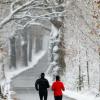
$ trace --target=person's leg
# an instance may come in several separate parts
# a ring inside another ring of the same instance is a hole
[[[63,95],[59,96],[59,100],[62,100],[62,96]]]
[[[54,95],[54,99],[57,100],[59,100],[57,98],[59,97],[55,96]]]
[[[44,96],[44,100],[47,100],[48,93],[49,92],[45,91]]]
[[[39,94],[40,100],[43,100],[43,93],[39,92]]]
[[[55,96],[55,100],[62,100],[62,95],[60,96]]]

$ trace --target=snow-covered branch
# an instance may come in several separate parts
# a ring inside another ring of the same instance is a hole
[[[40,7],[35,6],[37,7],[32,7],[31,10],[33,8],[38,9],[47,10],[51,9],[55,9],[62,6],[63,7],[67,6],[64,4],[60,4],[62,5],[58,5],[52,6],[53,5],[48,6]]]
[[[1,28],[7,23],[11,21],[12,20],[17,19],[19,19],[14,16],[14,15],[19,12],[22,12],[27,10],[30,11],[28,10],[34,8],[38,9],[42,9],[46,10],[50,9],[54,9],[58,8],[62,6],[63,8],[65,5],[66,4],[62,4],[62,3],[58,5],[53,6],[51,5],[46,6],[46,7],[42,5],[44,4],[39,1],[38,3],[38,0],[36,1],[37,0],[32,0],[25,3],[21,5],[19,5],[15,10],[14,6],[17,5],[15,4],[21,1],[19,0],[16,1],[11,4],[11,10],[9,15],[0,22],[0,28]],[[66,10],[65,10],[61,12],[56,12],[48,13],[43,15],[35,16],[30,16],[30,18],[40,19],[41,18],[51,19],[53,17],[61,17],[66,15],[64,15],[66,12]],[[68,2],[68,7],[72,2],[72,0],[69,4]],[[28,15],[23,16],[26,17],[28,17]],[[31,6],[33,7],[28,7]],[[41,5],[43,6],[40,6]]]
[[[13,12],[14,6],[19,0],[18,0],[14,2],[12,2],[11,7],[11,14]]]
[[[11,10],[11,12],[4,20],[0,22],[0,28],[4,27],[2,26],[4,25],[10,21],[11,20],[12,20],[13,15],[20,11],[22,9],[34,3],[35,4],[36,3],[35,0],[33,0],[26,2],[26,3],[14,10]],[[13,8],[14,3],[12,6]]]
[[[98,42],[94,41],[89,35],[90,34],[84,33],[80,28],[80,33],[88,38],[92,43],[96,44],[96,46],[98,46],[99,48],[99,46]],[[97,51],[97,49],[96,49],[92,47],[91,47],[96,53]]]
[[[66,15],[64,15],[66,12],[66,10],[62,11],[64,12],[57,12],[47,13],[42,15],[36,16],[27,15],[18,17],[16,17],[12,18],[17,20],[25,18],[30,18],[35,20],[40,19],[46,19],[50,20],[51,18],[62,17]]]
[[[74,12],[74,15],[78,17],[77,18],[83,21],[83,24],[87,26],[87,27],[90,31],[94,29],[91,27],[91,26],[84,17],[83,12],[82,14],[82,9],[77,6],[79,5],[74,4],[75,8],[77,9],[79,13]],[[86,36],[87,36],[87,38],[98,46],[100,46],[100,44],[96,41],[94,39],[89,33],[90,32],[87,33],[83,32],[79,27],[79,29],[81,32],[82,33]],[[78,28],[80,25],[77,24]]]
[[[28,22],[23,26],[21,27],[25,28],[25,27],[30,24],[33,25],[41,26],[41,27],[50,32],[51,30],[42,24],[37,22],[34,22],[34,19],[32,23],[32,20]]]

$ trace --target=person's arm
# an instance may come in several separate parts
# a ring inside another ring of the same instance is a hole
[[[65,88],[63,82],[62,85],[62,90],[65,91]]]
[[[38,92],[39,89],[38,84],[39,84],[39,80],[36,80],[35,84],[35,88]]]

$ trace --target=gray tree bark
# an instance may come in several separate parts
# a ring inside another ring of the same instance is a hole
[[[90,87],[90,83],[89,72],[89,65],[88,58],[88,54],[86,50],[87,63],[87,73],[88,85],[88,89]]]
[[[10,55],[10,68],[14,67],[15,69],[16,67],[16,50],[15,46],[16,48],[15,43],[15,39],[16,41],[15,37],[11,37],[10,40],[10,50],[11,48]]]
[[[24,33],[22,33],[23,40],[22,41],[24,42],[22,46],[22,53],[23,65],[28,66],[28,47],[27,34],[25,31]]]
[[[81,92],[81,84],[82,86],[81,79],[81,66],[79,64],[79,89]]]
[[[23,52],[23,62],[25,66],[28,66],[27,53],[27,43],[26,43],[22,46]]]
[[[32,59],[32,54],[33,42],[33,38],[32,33],[29,33],[29,60],[31,63]]]
[[[100,48],[99,50],[99,93],[100,91]]]
[[[36,44],[35,51],[36,53],[40,51],[41,50],[42,50],[43,43],[42,36],[38,36],[37,34],[36,39]]]
[[[57,32],[58,35],[54,38],[57,40],[61,40],[59,42],[55,41],[54,44],[51,44],[53,48],[56,46],[58,46],[59,49],[56,53],[58,56],[59,54],[58,60],[56,60],[56,65],[52,67],[56,67],[57,65],[58,69],[57,74],[63,75],[65,70],[66,65],[65,62],[65,54],[64,39],[64,30],[63,32],[64,26],[64,17],[53,17],[51,20],[51,22],[55,28],[55,29],[58,33]],[[52,10],[55,10],[55,12],[60,12],[64,11],[64,7],[63,6],[59,6],[58,8]],[[65,2],[63,1],[65,0],[58,0],[55,2],[59,5]],[[51,56],[51,60],[55,60],[54,59],[55,54],[52,52]],[[52,34],[53,36],[53,33]]]

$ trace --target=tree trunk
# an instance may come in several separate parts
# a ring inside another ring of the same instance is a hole
[[[33,39],[32,33],[30,33],[29,36],[29,60],[31,63],[32,59],[32,51]]]
[[[89,65],[88,58],[88,54],[86,50],[87,63],[87,73],[88,85],[88,89],[90,87],[90,83],[89,74]]]
[[[87,60],[87,72],[88,84],[88,89],[90,87],[90,83],[89,76],[89,65]]]
[[[81,67],[81,63],[80,59],[81,61],[80,56],[80,47],[79,50],[79,56],[78,54],[79,58],[79,67],[78,65],[79,69],[79,83],[78,86],[80,92],[82,88],[82,80]],[[79,41],[78,40],[78,42],[79,42]],[[79,45],[80,45],[80,44],[79,43]]]
[[[51,29],[50,40],[49,44],[50,54],[50,64],[48,73],[52,75],[53,76],[55,76],[57,74],[63,75],[65,70],[66,65],[65,62],[65,54],[64,39],[64,30],[63,32],[64,28],[64,17],[60,16],[56,14],[53,16],[51,14],[51,20],[50,18],[51,26],[52,26]],[[50,10],[47,11],[51,13],[59,12],[63,12],[65,7],[61,4],[63,3],[63,4],[65,3],[64,0],[57,0],[53,1],[50,3],[56,6],[58,6],[58,7],[50,9]],[[47,0],[45,0],[46,5],[47,4],[46,6],[49,6],[49,4]]]
[[[40,51],[41,49],[42,51],[42,45],[43,41],[42,40],[42,36],[38,36],[37,34],[36,39],[36,44],[35,51],[36,53]]]
[[[51,64],[51,68],[52,66],[51,71],[53,68],[53,74],[61,74],[60,75],[64,74],[66,64],[65,63],[65,58],[64,60],[65,56],[65,52],[64,49],[65,51],[64,42],[64,37],[63,28],[64,28],[63,26],[63,22],[60,17],[60,21],[59,18],[53,18],[52,20],[51,18],[52,28],[51,34],[50,37],[51,35],[50,46],[50,50]],[[54,76],[56,75],[52,75]]]
[[[21,56],[21,39],[19,35],[16,39],[16,66],[18,66],[22,63],[21,59],[22,61]]]
[[[99,92],[100,90],[100,50],[99,52]]]
[[[65,50],[64,38],[64,34],[62,33],[61,34],[60,38],[59,49],[60,47],[58,54],[59,52],[59,63],[60,69],[61,69],[59,73],[61,74],[65,74],[64,73],[66,67],[65,60],[65,53],[66,55]],[[63,30],[61,30],[62,32],[63,32]]]
[[[79,64],[79,89],[81,92],[81,84],[82,86],[81,79],[81,66]]]
[[[23,38],[22,42],[23,40],[22,50],[22,54],[23,64],[24,66],[28,66],[28,46],[27,37],[27,33],[25,31],[22,35]]]
[[[26,43],[22,46],[23,54],[23,62],[25,66],[28,66],[28,62],[27,55],[27,43]]]
[[[11,50],[10,55],[10,68],[14,67],[15,69],[16,67],[16,54],[15,41],[15,37],[11,37],[13,38],[10,38],[10,46]]]

